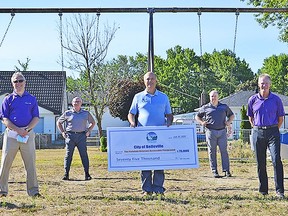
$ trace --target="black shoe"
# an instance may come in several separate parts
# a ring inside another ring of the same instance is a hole
[[[160,198],[164,198],[165,196],[164,192],[156,192],[156,196]]]
[[[153,192],[149,192],[143,191],[143,198],[149,198],[153,196]]]
[[[88,181],[86,180],[91,180],[93,178],[88,174],[85,175],[85,180]]]
[[[259,192],[264,196],[268,195],[268,192]]]
[[[41,197],[43,196],[39,193],[37,193],[35,194],[31,196],[35,198],[37,197]]]
[[[225,177],[232,177],[232,173],[231,175],[230,171],[224,171],[225,173]]]
[[[214,178],[220,178],[220,174],[219,176],[218,171],[214,171],[213,172],[212,171]]]
[[[64,174],[63,178],[61,179],[64,180],[69,180],[69,175],[68,174]]]
[[[284,199],[285,198],[284,193],[278,192],[277,191],[276,196],[278,199]]]
[[[2,193],[1,192],[0,197],[6,197],[8,195],[3,193]]]

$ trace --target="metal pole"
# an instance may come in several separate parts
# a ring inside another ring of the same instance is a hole
[[[153,28],[153,16],[154,10],[152,9],[148,9],[149,11],[149,33],[148,50],[148,71],[155,73],[154,72],[154,45]]]
[[[147,13],[147,8],[0,8],[0,13],[12,13],[10,12],[17,13],[59,13],[60,10],[63,13]],[[222,13],[235,13],[237,10],[241,13],[288,13],[288,8],[205,8],[199,7],[201,8],[179,7],[171,7],[169,8],[153,8],[154,12],[168,13],[191,12],[198,13],[199,9],[203,12]]]

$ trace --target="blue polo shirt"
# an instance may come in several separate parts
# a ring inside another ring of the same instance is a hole
[[[254,95],[249,98],[248,103],[247,116],[254,118],[254,123],[253,121],[254,126],[266,126],[277,125],[278,123],[278,118],[286,115],[285,114],[285,113],[282,101],[281,100],[278,96],[270,92],[269,96],[266,99],[262,97],[259,93]]]
[[[165,119],[165,115],[168,114],[172,114],[170,103],[167,95],[157,90],[155,91],[154,95],[149,94],[145,89],[144,91],[137,93],[134,97],[129,111],[130,113],[136,115],[138,112],[138,126],[162,126],[166,124]]]
[[[39,119],[39,112],[38,105],[36,97],[30,94],[26,91],[24,92],[22,96],[20,96],[16,93],[13,91],[14,92],[5,97],[2,103],[2,105],[0,113],[0,118],[5,118],[9,119],[12,123],[18,127],[25,127],[31,122],[34,117],[38,117]]]

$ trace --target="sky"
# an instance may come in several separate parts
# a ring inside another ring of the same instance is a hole
[[[25,63],[27,58],[31,59],[28,69],[35,71],[39,70],[44,71],[62,70],[61,61],[61,48],[58,29],[59,19],[58,14],[41,13],[37,14],[22,13],[16,14],[0,49],[0,70],[14,70],[15,65],[19,67],[18,60]],[[0,8],[123,8],[180,7],[207,7],[236,8],[253,7],[239,0],[36,0],[0,0]],[[287,52],[287,44],[278,41],[279,31],[276,27],[261,28],[252,13],[239,13],[235,53],[242,60],[246,61],[255,74],[261,67],[265,58]],[[166,58],[166,51],[177,45],[194,50],[200,56],[200,48],[198,22],[198,13],[156,13],[152,16],[154,20],[154,54]],[[100,17],[100,30],[106,24],[112,26],[114,22],[119,28],[109,47],[106,60],[110,60],[120,55],[135,56],[137,52],[146,54],[148,50],[149,13],[102,13]],[[202,12],[201,19],[202,52],[212,53],[214,49],[220,51],[224,49],[233,50],[235,27],[235,13],[206,13]],[[10,14],[0,12],[0,41],[1,41],[11,18]],[[77,72],[67,70],[67,76],[78,77]],[[63,14],[63,25],[69,18],[72,14]]]

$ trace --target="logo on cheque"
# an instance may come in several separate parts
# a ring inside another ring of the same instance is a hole
[[[150,142],[156,142],[157,140],[157,134],[154,132],[149,132],[146,136],[147,141]]]

